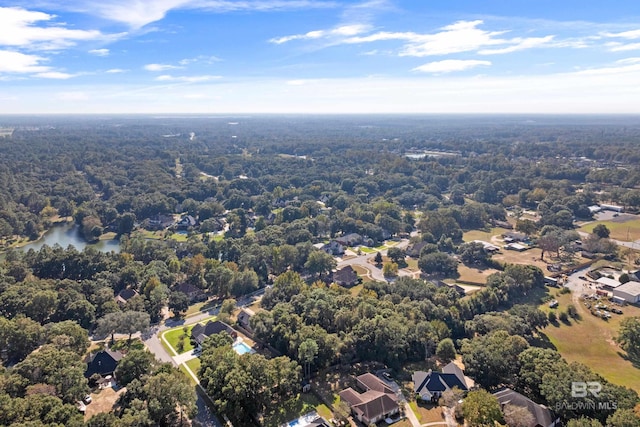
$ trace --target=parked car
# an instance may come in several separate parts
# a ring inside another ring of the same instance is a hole
[[[387,381],[391,381],[393,380],[391,376],[388,372],[383,372],[382,375]]]
[[[90,395],[87,395],[83,397],[83,402],[86,404],[90,404],[92,401],[92,399]]]

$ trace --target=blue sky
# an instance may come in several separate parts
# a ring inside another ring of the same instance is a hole
[[[457,113],[640,113],[640,1],[517,0],[456,1],[404,0],[341,1],[337,0],[55,0],[0,1],[0,113]]]

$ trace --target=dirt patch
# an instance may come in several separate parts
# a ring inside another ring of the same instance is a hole
[[[610,218],[610,221],[616,223],[624,223],[632,221],[639,219],[640,218],[636,215],[626,214],[620,214],[619,216]]]
[[[126,392],[126,388],[122,387],[117,391],[112,388],[108,388],[97,392],[91,393],[92,402],[86,406],[85,421],[89,419],[94,415],[105,412],[110,412],[113,408],[120,395]]]

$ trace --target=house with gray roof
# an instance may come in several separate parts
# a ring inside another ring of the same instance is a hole
[[[469,383],[461,369],[451,362],[442,369],[442,372],[435,372],[431,370],[427,371],[417,371],[411,376],[414,384],[414,391],[419,398],[424,401],[435,402],[441,397],[444,392],[452,389],[455,387],[462,391],[468,391],[469,387]]]
[[[503,411],[506,405],[513,405],[513,406],[526,408],[532,416],[531,421],[527,427],[555,427],[560,425],[560,418],[554,414],[551,410],[544,406],[536,403],[527,397],[508,388],[492,393],[498,400]]]
[[[393,389],[383,382],[381,379],[370,373],[366,373],[357,377],[357,388],[363,390],[363,392],[359,392],[349,387],[339,393],[340,399],[345,402],[351,409],[352,415],[359,421],[367,425],[371,424],[392,416],[398,413],[400,409],[398,401],[398,397]]]
[[[205,324],[197,324],[192,328],[191,332],[191,336],[196,345],[200,347],[205,340],[210,336],[221,333],[226,332],[235,340],[239,334],[235,331],[232,327],[225,323],[220,321],[210,321]]]

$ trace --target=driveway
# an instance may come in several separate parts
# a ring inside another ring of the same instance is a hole
[[[369,276],[374,280],[383,282],[387,282],[387,280],[384,276],[381,269],[368,261],[375,257],[375,253],[369,253],[344,260],[340,260],[337,264],[337,268],[339,269],[349,265],[352,266],[358,266],[365,269],[369,272]],[[409,244],[409,239],[401,239],[394,247],[405,249]],[[386,256],[388,251],[386,249],[379,251],[381,255]],[[401,270],[400,275],[411,275],[410,273],[402,272]]]

